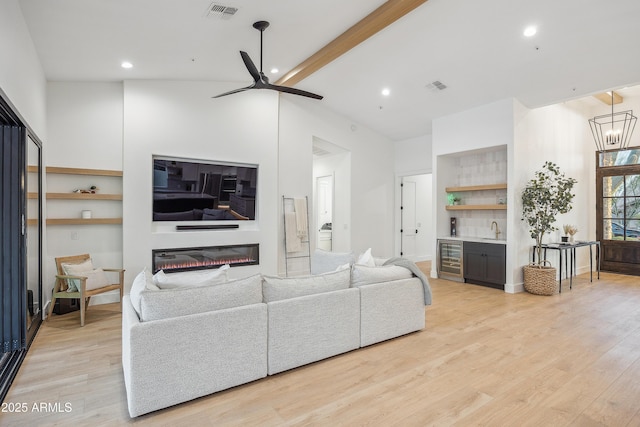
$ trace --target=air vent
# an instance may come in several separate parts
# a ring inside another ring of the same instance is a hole
[[[213,2],[209,7],[206,14],[207,18],[215,18],[227,20],[231,18],[238,10],[238,8],[220,5]]]
[[[437,80],[426,85],[426,88],[433,92],[437,92],[443,90],[447,88],[447,86],[441,82]]]

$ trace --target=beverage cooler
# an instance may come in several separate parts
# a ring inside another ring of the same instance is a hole
[[[463,241],[438,239],[437,268],[438,278],[446,279],[455,281],[464,282],[463,269]]]

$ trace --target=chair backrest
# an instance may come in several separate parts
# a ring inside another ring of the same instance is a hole
[[[79,264],[86,261],[90,259],[90,254],[83,254],[79,255],[55,258],[56,267],[57,269],[57,274],[64,275],[65,273],[63,269],[62,264]]]

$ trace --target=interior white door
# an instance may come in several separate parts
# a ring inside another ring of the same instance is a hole
[[[401,203],[401,256],[407,258],[411,258],[416,255],[417,235],[418,231],[416,223],[416,183],[404,179],[402,180]]]

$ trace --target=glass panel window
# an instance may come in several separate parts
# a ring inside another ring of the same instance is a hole
[[[626,230],[625,232],[626,240],[632,240],[636,241],[640,240],[640,219],[635,219],[631,220],[626,220]]]
[[[625,196],[640,196],[640,175],[626,175],[625,178]]]
[[[631,149],[625,150],[615,151],[600,153],[599,158],[599,163],[600,167],[620,166],[629,165],[635,165],[640,164],[640,149]]]
[[[603,178],[603,192],[602,197],[608,197],[619,196],[624,194],[624,176],[608,176]]]

